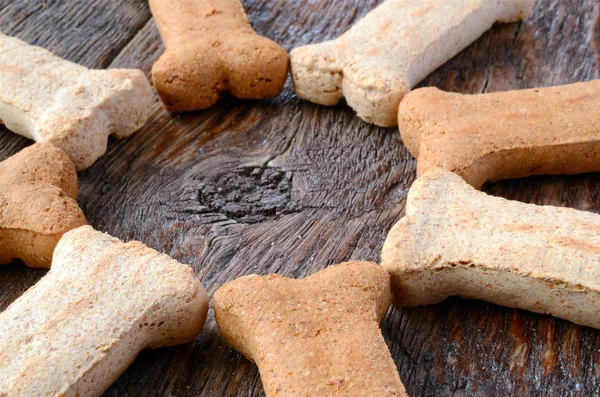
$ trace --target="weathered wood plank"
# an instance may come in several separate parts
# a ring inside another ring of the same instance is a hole
[[[288,276],[301,277],[334,263],[350,259],[377,260],[388,229],[402,216],[408,187],[414,178],[415,163],[402,144],[396,131],[363,124],[345,105],[327,108],[297,100],[288,81],[284,93],[276,99],[258,102],[227,99],[211,110],[175,116],[167,114],[156,101],[151,119],[140,132],[123,141],[112,141],[106,155],[80,175],[80,203],[92,226],[124,239],[137,239],[192,266],[211,294],[223,283],[246,274],[276,272]],[[544,316],[482,303],[453,299],[438,305],[415,309],[391,308],[381,326],[410,396],[569,395],[598,395],[600,332]],[[466,93],[565,83],[599,77],[600,7],[595,0],[539,0],[533,17],[523,23],[497,26],[426,79],[423,84]],[[257,368],[227,346],[219,334],[211,314],[205,331],[194,343],[178,347],[144,352],[105,395],[257,396],[262,394]],[[98,9],[72,12],[66,7],[52,18],[42,9],[33,14],[50,31],[66,21],[82,27],[87,39],[59,34],[45,42],[55,51],[91,66],[138,67],[147,73],[164,48],[142,1],[120,1],[121,8],[106,0],[95,0]],[[380,1],[318,0],[286,1],[254,0],[243,2],[257,31],[283,44],[285,48],[336,37]],[[571,177],[544,177],[505,182],[485,187],[490,193],[523,201],[568,206],[598,212],[600,177],[594,174]],[[4,307],[43,274],[17,264],[0,269],[0,308]],[[132,24],[107,42],[90,40],[96,30],[119,13]],[[7,9],[26,9],[36,2],[0,2],[0,27],[9,34],[12,24]],[[0,130],[0,155],[7,156],[26,144],[26,140]],[[100,45],[93,58],[82,44],[88,41]],[[37,34],[16,29],[14,33],[34,42]],[[128,17],[128,7],[140,7],[139,17]],[[108,48],[120,48],[133,37],[118,55]]]

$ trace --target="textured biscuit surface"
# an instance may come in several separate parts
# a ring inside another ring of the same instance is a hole
[[[527,204],[486,195],[470,186],[457,175],[443,169],[435,169],[426,173],[413,184],[409,193],[405,216],[390,231],[382,250],[382,264],[391,274],[394,303],[403,306],[415,306],[436,303],[454,295],[470,299],[479,299],[505,306],[549,314],[581,325],[600,328],[600,319],[597,314],[600,301],[600,215],[567,208]]]
[[[444,168],[458,174],[477,189],[489,181],[545,174],[571,174],[600,171],[600,125],[595,121],[600,120],[600,79],[587,82],[551,87],[473,95],[447,93],[434,88],[422,88],[409,93],[401,103],[399,111],[399,122],[402,139],[409,150],[418,160],[418,175],[436,167]]]
[[[280,93],[286,80],[288,65],[288,57],[286,51],[271,40],[257,35],[251,26],[239,0],[150,0],[151,10],[166,48],[166,52],[161,57],[153,66],[152,75],[154,85],[166,109],[175,112],[181,112],[207,108],[214,105],[221,96],[227,92],[238,98],[255,99],[272,97]]]
[[[291,53],[291,72],[296,92],[302,98],[324,105],[334,105],[344,96],[347,102],[364,121],[382,126],[393,126],[397,124],[398,105],[405,94],[421,80],[476,39],[496,22],[510,22],[523,19],[530,13],[534,0],[387,0],[363,18],[344,34],[335,40],[296,48]]]
[[[65,152],[49,144],[42,143],[32,145],[0,163],[0,264],[9,263],[16,259],[21,259],[30,267],[50,267],[54,249],[63,234],[69,230],[86,224],[86,220],[76,201],[78,183],[75,167]]]
[[[20,184],[27,184],[46,183],[61,189],[67,196],[75,199],[77,198],[78,184],[77,175],[74,165],[65,152],[58,148],[50,144],[42,143],[38,143],[30,146],[1,162],[0,163],[0,188]]]
[[[136,70],[117,69],[105,70],[91,70],[55,56],[45,49],[30,45],[18,39],[0,34],[0,118],[9,130],[39,142],[48,142],[62,149],[68,154],[78,170],[82,170],[92,165],[106,150],[108,136],[112,134],[119,139],[129,136],[144,124],[152,107],[152,93],[150,85],[143,72]]]
[[[184,265],[137,242],[124,243],[84,225],[65,234],[56,248],[53,265],[48,274],[0,314],[0,396],[98,396],[113,383],[143,348],[169,346],[190,341],[196,337],[203,327],[208,307],[207,294],[189,266]]]
[[[389,276],[384,269],[370,262],[349,262],[329,267],[309,277],[299,280],[273,275],[262,277],[256,275],[246,276],[228,283],[215,292],[213,305],[218,326],[228,343],[258,365],[266,396],[406,396],[396,368],[379,329],[379,323],[386,312],[391,298]]]

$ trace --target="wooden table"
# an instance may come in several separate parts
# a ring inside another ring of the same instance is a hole
[[[407,191],[415,176],[415,162],[403,145],[396,128],[383,129],[361,122],[345,104],[328,108],[298,100],[288,80],[284,93],[274,100],[254,102],[228,99],[209,110],[180,115],[168,114],[156,101],[151,118],[142,130],[124,141],[111,140],[107,154],[80,175],[79,201],[91,226],[123,239],[136,239],[193,267],[211,294],[225,282],[247,274],[276,272],[286,276],[303,277],[329,265],[351,259],[377,260],[388,229],[403,215]],[[553,318],[475,301],[452,299],[441,304],[410,310],[391,307],[381,327],[410,396],[600,396],[600,332]],[[523,23],[496,26],[421,83],[447,90],[472,93],[561,84],[598,78],[600,67],[600,5],[597,0],[538,0],[534,15]],[[145,0],[0,0],[0,29],[78,63],[94,68],[139,67],[148,73],[163,48]],[[263,394],[257,368],[225,344],[210,313],[205,331],[192,344],[144,352],[107,392],[107,396],[257,396]],[[256,30],[289,48],[338,36],[380,1],[371,0],[249,0],[243,2]],[[600,211],[600,174],[567,177],[537,177],[485,186],[488,193],[522,201]],[[46,273],[17,263],[0,269],[0,310],[4,308]],[[0,158],[5,158],[31,143],[0,127]]]

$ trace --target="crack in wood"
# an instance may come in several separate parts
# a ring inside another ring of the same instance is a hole
[[[206,206],[210,211],[221,213],[227,217],[241,223],[251,224],[263,222],[269,220],[276,219],[282,215],[301,211],[301,206],[293,203],[291,198],[292,180],[293,174],[276,168],[250,167],[252,168],[239,168],[214,178],[210,181],[199,186],[198,193],[198,200],[201,205]]]

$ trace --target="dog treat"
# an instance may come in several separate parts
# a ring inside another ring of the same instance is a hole
[[[68,154],[78,170],[82,170],[92,165],[106,150],[108,136],[112,134],[117,138],[127,137],[141,127],[148,117],[152,107],[152,89],[143,72],[136,70],[115,69],[107,70],[91,70],[55,56],[45,49],[30,45],[18,39],[0,34],[0,120],[12,131],[38,142],[47,142],[59,147]]]
[[[572,174],[600,171],[600,125],[594,121],[600,119],[600,79],[588,82],[553,87],[473,95],[447,93],[434,88],[422,88],[408,94],[402,102],[399,111],[399,122],[402,139],[409,150],[418,160],[418,175],[422,174],[435,167],[443,168],[457,173],[473,186],[479,189],[485,182],[543,174]]]
[[[208,308],[207,294],[191,268],[151,249],[139,242],[122,243],[117,239],[97,231],[88,226],[83,226],[65,234],[56,248],[52,267],[48,274],[0,314],[0,396],[98,396],[111,385],[145,347],[155,348],[175,345],[193,340],[203,328]]]
[[[526,18],[533,6],[534,0],[421,0],[417,1],[397,0],[388,0],[368,14],[343,35],[334,40],[297,48],[291,51],[291,72],[297,96],[322,105],[336,105],[343,95],[347,102],[364,121],[381,126],[393,126],[397,124],[398,106],[403,96],[421,80],[474,41],[496,22],[512,22]]]
[[[276,275],[260,276],[256,275],[246,276],[226,284],[215,293],[213,303],[217,324],[228,343],[258,365],[266,396],[407,396],[378,325],[387,310],[391,298],[389,274],[382,268],[370,262],[350,262],[330,267],[302,280],[289,279]]]
[[[65,152],[49,144],[42,143],[32,145],[0,163],[0,264],[7,264],[18,258],[30,267],[50,267],[54,248],[64,233],[87,223],[85,217],[76,201],[78,183],[75,167]]]
[[[281,92],[287,76],[288,58],[286,51],[274,42],[255,33],[251,26],[239,0],[150,0],[150,7],[166,49],[160,59],[153,65],[152,76],[154,85],[166,109],[173,112],[181,112],[207,108],[213,106],[224,93],[228,92],[235,97],[249,99],[258,99],[276,96]]]
[[[405,217],[392,228],[383,247],[381,264],[391,273],[394,302],[401,306],[416,306],[436,303],[455,295],[469,299],[479,299],[505,306],[549,314],[581,325],[600,328],[600,318],[596,315],[600,295],[600,215],[572,209],[521,203],[487,195],[474,189],[457,175],[443,169],[435,169],[426,173],[413,184],[409,192]]]

